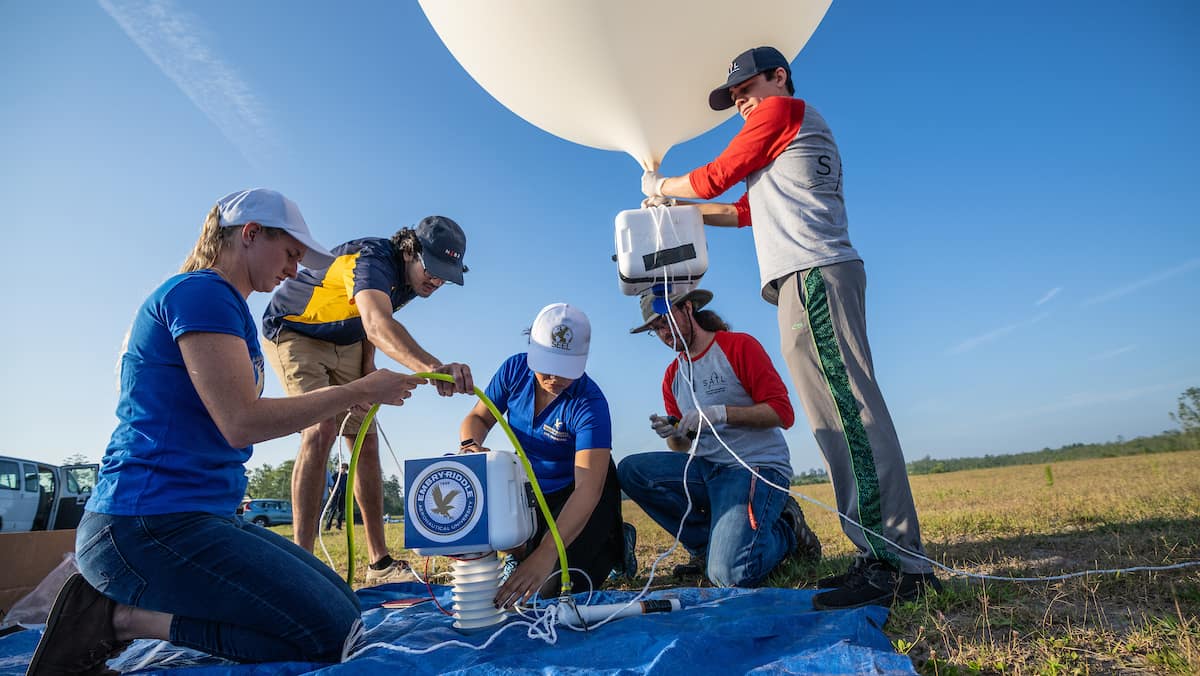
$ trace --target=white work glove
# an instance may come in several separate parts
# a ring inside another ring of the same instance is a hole
[[[685,413],[677,426],[676,435],[694,438],[698,433],[701,426],[701,411],[714,427],[726,423],[727,419],[727,410],[725,404],[703,406],[699,411],[693,410]]]
[[[644,171],[641,181],[641,187],[643,194],[647,197],[663,197],[662,191],[663,183],[667,178],[662,176],[656,171]]]
[[[659,436],[664,439],[676,435],[676,427],[671,418],[652,414],[649,417],[652,429]]]
[[[676,201],[674,198],[659,196],[654,197],[646,197],[641,203],[641,208],[666,207],[672,207],[676,206]]]

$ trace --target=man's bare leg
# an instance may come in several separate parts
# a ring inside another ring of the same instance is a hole
[[[328,458],[336,433],[336,421],[330,419],[305,429],[301,433],[301,444],[293,469],[291,488],[293,515],[294,543],[312,553],[320,523],[320,515],[326,488]]]
[[[379,451],[379,436],[373,433],[365,436],[359,455],[354,478],[354,494],[364,521],[369,559],[369,563],[377,562],[389,553],[386,541],[385,525],[383,521],[382,473]],[[354,439],[347,436],[348,442],[352,446]],[[348,519],[352,521],[352,515],[347,515]]]

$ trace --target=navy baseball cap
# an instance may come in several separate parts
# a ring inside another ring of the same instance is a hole
[[[790,65],[786,59],[776,48],[763,46],[748,50],[738,55],[730,65],[726,82],[713,90],[709,97],[709,106],[716,111],[725,110],[733,106],[730,89],[750,79],[760,73],[782,67],[791,75]]]
[[[436,215],[423,218],[415,228],[417,238],[421,245],[421,260],[429,274],[458,285],[463,285],[463,274],[467,269],[463,262],[466,243],[465,234],[459,225],[451,219],[443,216]]]

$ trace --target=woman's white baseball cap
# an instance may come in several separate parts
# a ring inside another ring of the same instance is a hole
[[[317,269],[329,267],[336,258],[314,239],[297,205],[277,191],[263,188],[256,188],[234,192],[217,201],[220,216],[219,223],[220,227],[243,225],[254,222],[266,227],[283,229],[306,247],[307,251],[302,259],[305,267]]]
[[[542,308],[531,327],[527,363],[534,372],[553,375],[569,379],[577,379],[584,374],[590,343],[590,323],[586,315],[579,309],[566,303],[555,303]]]

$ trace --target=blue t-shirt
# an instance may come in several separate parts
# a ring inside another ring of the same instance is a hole
[[[229,445],[212,419],[191,381],[176,340],[187,332],[225,333],[241,337],[247,345],[246,369],[252,372],[261,395],[263,383],[263,360],[255,323],[244,298],[235,288],[211,270],[174,275],[155,290],[137,311],[120,362],[120,395],[116,413],[119,420],[101,463],[99,480],[87,505],[89,511],[118,515],[148,515],[194,511],[232,515],[243,497],[247,482],[244,464],[252,454],[252,447],[236,448]]]
[[[361,238],[335,247],[332,252],[336,258],[329,267],[321,269],[302,269],[296,277],[285,280],[274,293],[263,315],[263,335],[274,342],[283,327],[307,336],[339,345],[348,345],[362,341],[366,336],[359,310],[353,299],[358,292],[367,289],[379,290],[389,295],[394,313],[417,296],[405,281],[403,261],[391,240],[382,238]]]
[[[611,421],[608,404],[601,390],[585,373],[563,392],[537,416],[533,415],[537,385],[533,372],[528,368],[526,352],[507,358],[487,386],[486,393],[502,414],[507,412],[508,421],[527,456],[543,492],[554,492],[574,482],[575,452],[594,448],[612,449]]]

